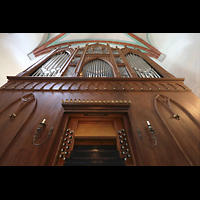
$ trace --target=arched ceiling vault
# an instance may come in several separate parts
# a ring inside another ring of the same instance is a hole
[[[140,50],[148,56],[159,60],[162,61],[161,57],[163,57],[161,52],[152,45],[149,39],[149,33],[45,33],[45,36],[43,37],[43,41],[37,48],[32,51],[29,55],[32,54],[32,56],[28,56],[33,58],[45,54],[58,47],[60,48],[70,46],[75,49],[78,46],[82,47],[86,45],[87,43],[92,44],[98,42],[103,44],[107,44],[107,43],[112,47],[117,47],[122,48],[126,46],[130,48],[136,48]]]

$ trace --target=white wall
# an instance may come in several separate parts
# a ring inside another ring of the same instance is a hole
[[[6,75],[7,76],[14,76],[28,67],[34,63],[42,57],[39,57],[31,61],[28,57],[27,54],[31,52],[41,41],[43,37],[44,33],[14,33],[10,34],[6,33],[0,33],[0,86],[6,83],[7,81]]]
[[[161,63],[157,60],[153,59],[155,61],[162,67],[178,78],[185,78],[185,83],[192,91],[194,93],[200,98],[200,33],[149,33],[150,40],[154,46],[167,56]]]

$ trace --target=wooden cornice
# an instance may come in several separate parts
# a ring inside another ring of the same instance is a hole
[[[131,103],[130,99],[129,101],[124,99],[115,100],[95,99],[67,99],[65,100],[66,101],[62,100],[62,105],[65,111],[66,110],[71,110],[72,108],[77,110],[88,109],[86,110],[95,109],[101,109],[99,110],[106,109],[111,109],[115,110],[128,109]]]
[[[22,76],[7,76],[7,79],[10,80],[16,80],[39,81],[59,81],[95,81],[102,81],[100,82],[109,81],[126,81],[124,82],[131,81],[183,81],[186,79],[184,78],[137,78],[132,78],[114,77],[89,77],[91,78],[85,77],[40,77]]]

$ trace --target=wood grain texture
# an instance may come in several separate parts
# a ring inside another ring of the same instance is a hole
[[[85,50],[85,55],[78,64],[79,68],[74,77],[30,77],[28,75],[38,68],[43,62],[58,51],[58,49],[52,52],[46,57],[17,76],[8,76],[8,82],[3,85],[0,90],[0,165],[17,166],[29,166],[62,165],[58,163],[58,150],[63,141],[66,128],[77,129],[77,125],[71,118],[95,118],[97,114],[104,119],[113,121],[115,132],[124,126],[126,132],[133,159],[130,165],[149,166],[182,166],[200,165],[199,160],[199,118],[200,114],[199,99],[184,83],[184,78],[176,78],[158,66],[150,60],[148,60],[164,78],[138,78],[133,76],[129,78],[116,77],[110,78],[94,78],[78,77],[80,70],[89,59],[96,57],[104,59],[108,62],[112,63],[114,71],[117,63],[113,64],[113,57],[132,51],[139,54],[145,59],[149,59],[136,50],[125,48],[119,51],[111,57],[110,54],[86,54],[87,46],[79,50]],[[53,131],[47,142],[38,147],[33,144],[33,137],[42,119],[46,119],[46,125],[41,135],[41,141],[46,138],[52,126]],[[137,130],[140,130],[146,143],[152,143],[153,141],[146,122],[150,122],[157,138],[157,145],[154,147],[147,146],[141,140]],[[27,95],[32,95],[33,99],[23,105],[22,97],[32,97]],[[83,100],[90,102],[79,105],[73,102]],[[69,58],[72,60],[78,50],[71,50],[73,55]],[[180,121],[173,117],[174,113],[180,115]],[[130,101],[130,104],[119,104],[123,100]],[[115,104],[104,104],[103,101],[113,101]],[[11,119],[10,115],[17,112],[17,117]],[[86,141],[80,140],[79,143],[88,143],[91,141]],[[167,98],[170,106],[169,108],[165,102]],[[66,103],[66,99],[73,101],[72,103]],[[65,67],[70,66],[70,61]],[[94,100],[98,102],[95,106]]]

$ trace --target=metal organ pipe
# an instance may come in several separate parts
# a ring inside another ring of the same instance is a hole
[[[50,64],[58,57],[56,56],[54,56],[51,58],[47,61],[45,61],[47,62],[43,64],[42,67],[41,67],[31,76],[41,76],[39,75],[43,72],[43,68],[44,69]]]
[[[139,56],[135,55],[131,53],[127,53],[129,54],[125,54],[127,55],[125,56],[131,66],[135,71],[138,76],[138,77],[147,78],[161,78],[161,77],[148,63]]]
[[[37,77],[52,77],[59,76],[61,75],[61,71],[63,67],[68,59],[70,55],[66,52],[62,52],[62,53],[57,54],[52,57],[41,66],[36,72],[32,74],[32,76]]]
[[[37,76],[42,77],[47,70],[48,70],[50,66],[54,65],[59,58],[60,58],[60,54],[58,54],[56,55],[51,58],[37,70],[36,73],[35,73],[31,76]]]
[[[58,64],[60,63],[64,56],[65,55],[61,55],[60,57],[47,68],[45,73],[42,75],[48,77],[52,75],[52,77],[54,73]]]
[[[133,62],[134,59],[131,58],[130,54],[127,54],[126,57],[128,61],[131,66],[135,71],[138,76],[138,77],[142,77],[139,71],[139,70]]]
[[[52,67],[50,71],[51,73],[47,75],[50,76],[56,76],[59,70],[61,69],[63,61],[65,61],[66,55],[65,54],[61,57],[62,58],[58,60],[60,61],[56,62],[58,63],[53,66]]]
[[[134,58],[133,60],[130,54],[127,54],[126,57],[131,66],[135,71],[138,76],[141,77],[142,77],[140,73],[138,67],[137,69],[137,65],[133,62]]]
[[[137,56],[136,55],[134,60],[137,65],[142,76],[143,77],[144,77],[145,79],[146,75],[147,66],[143,66],[145,65],[144,61],[142,62],[141,63],[140,57]]]
[[[46,68],[42,66],[42,68],[47,69],[44,71],[46,72],[41,75],[46,77],[51,76],[50,74],[54,73],[54,72],[57,65],[63,57],[65,55],[63,54],[60,55],[59,56],[58,54],[57,59],[55,59],[50,65],[49,64],[47,68],[46,66]]]
[[[113,77],[113,74],[112,69],[109,64],[104,61],[99,59],[94,59],[96,60],[93,60],[87,63],[86,64],[83,68],[82,73],[83,71],[83,76],[86,77]]]
[[[57,66],[56,70],[53,75],[54,76],[60,76],[61,75],[61,71],[64,65],[68,59],[69,55],[67,54],[66,54]]]

